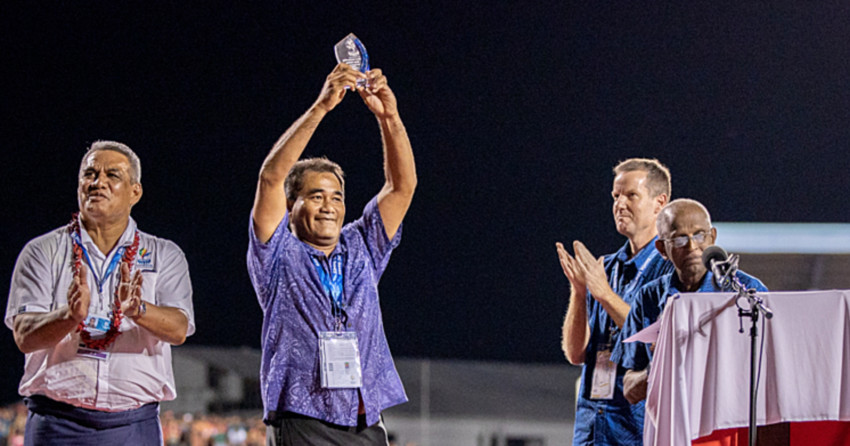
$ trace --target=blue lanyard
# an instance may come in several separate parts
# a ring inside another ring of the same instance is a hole
[[[324,268],[323,262],[313,256],[310,257],[315,267],[320,280],[325,291],[331,299],[331,302],[335,310],[341,309],[343,306],[342,300],[343,284],[343,254],[336,254],[329,257],[329,271]]]
[[[113,256],[103,277],[99,278],[97,272],[92,263],[88,253],[78,233],[72,231],[71,235],[74,241],[81,249],[89,268],[93,275],[97,284],[99,293],[103,294],[103,286],[108,278],[112,273],[123,256],[126,247],[122,247],[118,248]]]
[[[639,284],[642,276],[649,265],[660,253],[655,249],[648,245],[645,249],[653,249],[653,252],[649,254],[647,258],[641,264],[635,276],[629,283],[628,287],[619,294],[622,300],[633,291]],[[609,317],[607,326],[608,336],[608,344],[613,345],[613,337],[619,330],[612,318]],[[612,287],[620,285],[618,284],[619,276],[619,269],[615,266],[612,270]]]

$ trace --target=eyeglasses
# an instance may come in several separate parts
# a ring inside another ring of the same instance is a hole
[[[669,242],[676,248],[681,248],[687,245],[692,238],[696,245],[701,245],[706,242],[710,235],[711,232],[701,231],[693,235],[683,235],[674,237],[667,239],[663,239],[664,242]]]

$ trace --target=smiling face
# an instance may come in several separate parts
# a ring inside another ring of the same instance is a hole
[[[332,252],[338,242],[345,214],[344,196],[340,182],[333,173],[326,172],[306,171],[303,177],[303,183],[292,206],[290,221],[290,229],[298,239],[328,254]]]
[[[613,205],[612,209],[617,231],[628,238],[638,247],[642,247],[655,236],[655,223],[656,217],[667,200],[666,195],[653,196],[648,185],[647,172],[643,170],[634,170],[619,173],[615,178],[612,190]]]
[[[98,224],[120,223],[125,221],[129,218],[131,207],[138,202],[142,194],[141,184],[133,181],[129,161],[124,154],[111,150],[98,150],[91,153],[86,157],[81,166],[78,180],[78,203],[83,221]]]

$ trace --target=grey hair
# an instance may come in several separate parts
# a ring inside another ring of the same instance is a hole
[[[711,226],[711,217],[709,212],[705,206],[696,200],[685,198],[681,198],[672,201],[662,208],[656,219],[656,228],[660,238],[668,236],[675,217],[684,209],[699,209],[707,219],[709,226]]]
[[[134,151],[124,144],[117,141],[99,140],[92,143],[83,157],[80,166],[80,174],[82,173],[86,160],[92,153],[99,151],[110,150],[123,154],[128,158],[130,166],[130,176],[131,182],[135,184],[141,182],[141,163],[139,158]]]

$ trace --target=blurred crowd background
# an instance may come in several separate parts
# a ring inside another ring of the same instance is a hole
[[[186,413],[178,414],[171,411],[163,411],[160,416],[163,430],[163,437],[165,446],[265,446],[265,426],[262,421],[262,414],[258,412],[254,414],[198,415]],[[23,437],[27,414],[26,406],[21,401],[14,404],[0,407],[0,446],[22,446],[24,442]]]
[[[266,427],[262,420],[262,412],[224,414],[205,414],[177,413],[167,410],[161,412],[160,416],[165,446],[265,446]],[[24,446],[24,431],[27,415],[27,408],[21,401],[10,405],[0,406],[0,446]],[[391,435],[390,446],[397,445]]]

